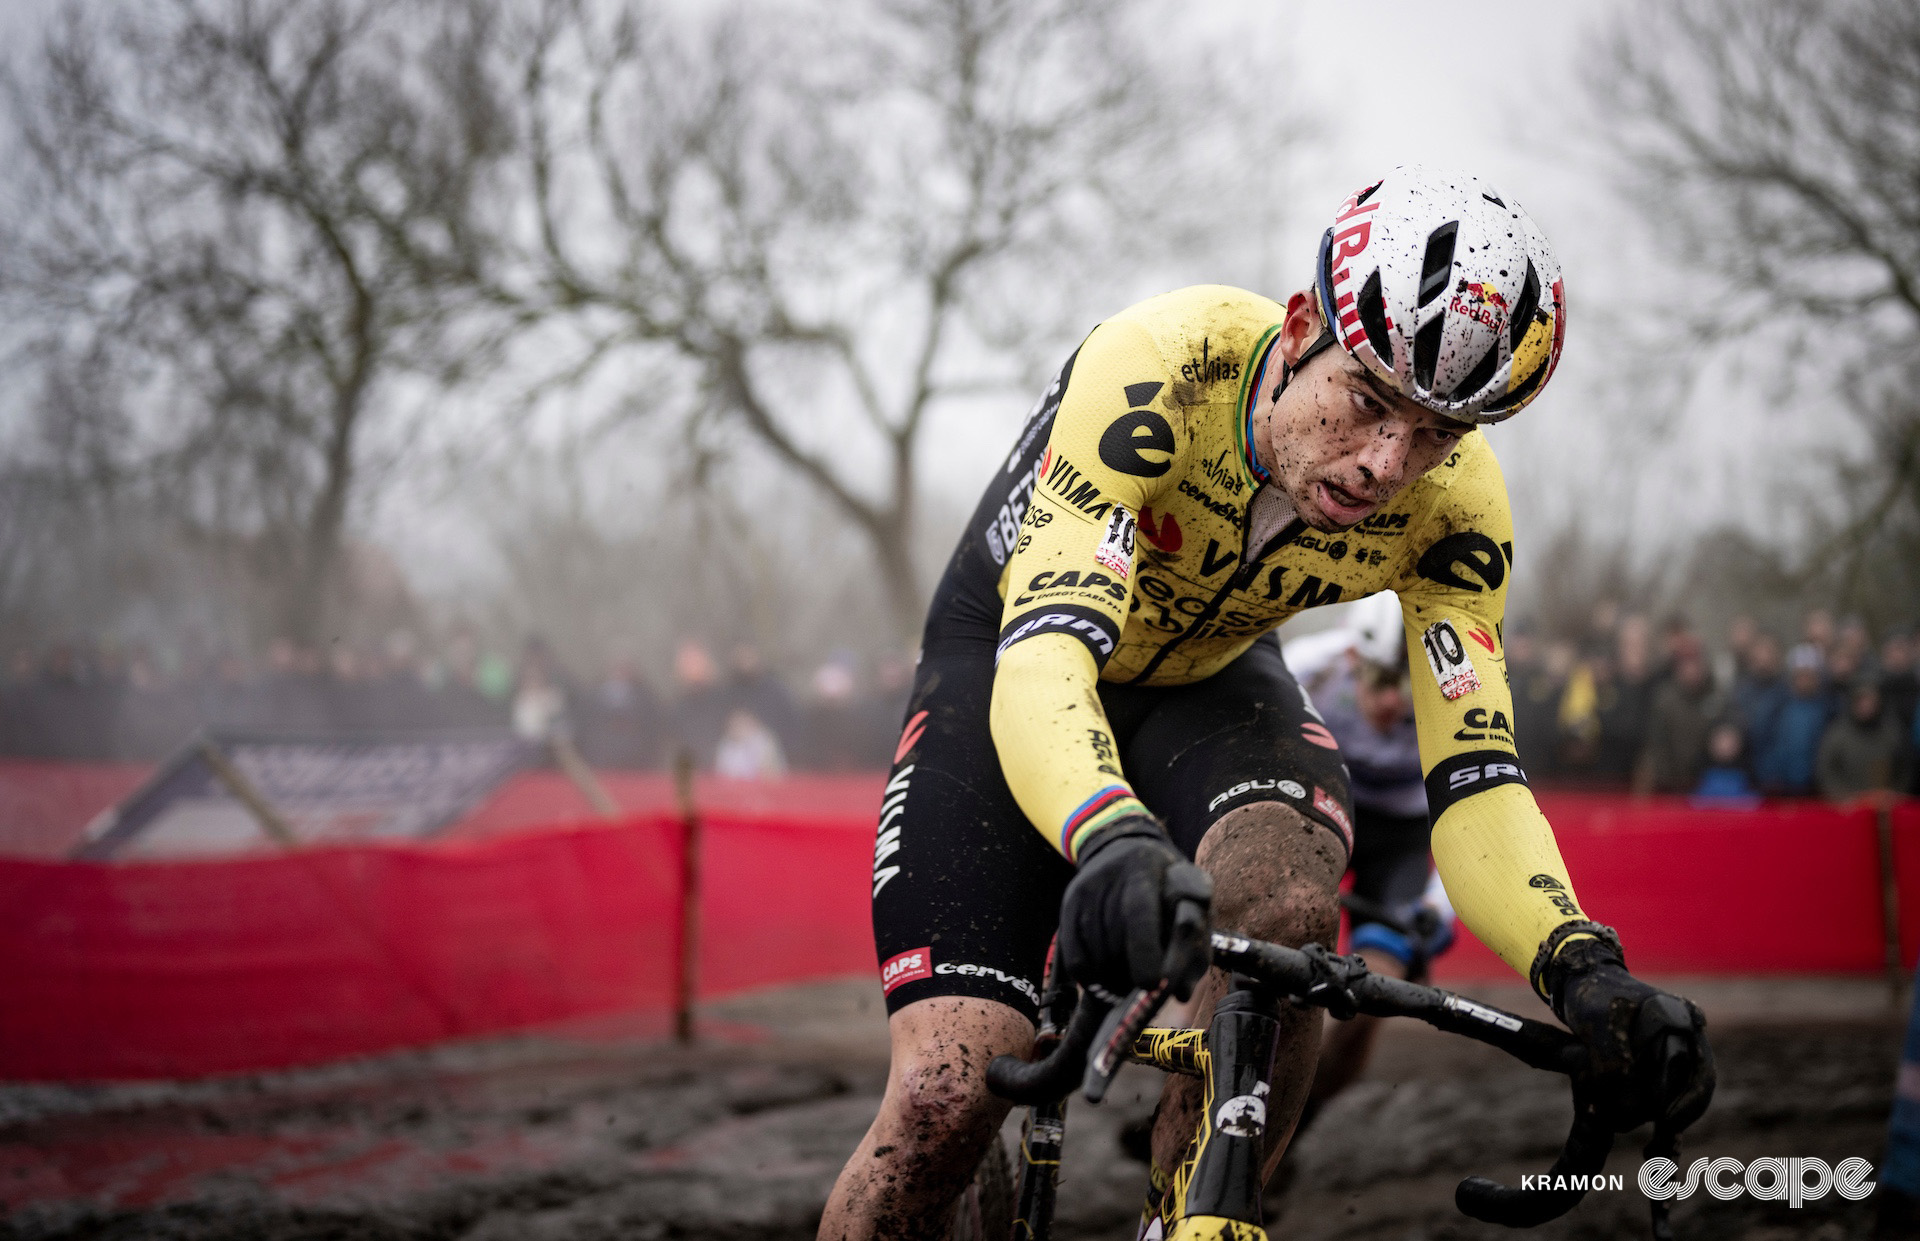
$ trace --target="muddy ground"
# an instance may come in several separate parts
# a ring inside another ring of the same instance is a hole
[[[885,1072],[885,1032],[875,986],[865,980],[775,991],[713,1007],[698,1045],[684,1049],[611,1026],[475,1043],[318,1069],[203,1083],[99,1087],[0,1086],[0,1237],[464,1241],[811,1238],[832,1177],[873,1114]],[[1513,1235],[1459,1216],[1451,1203],[1455,1182],[1473,1172],[1508,1180],[1547,1168],[1570,1116],[1563,1085],[1477,1046],[1396,1021],[1366,1079],[1332,1105],[1299,1141],[1267,1209],[1276,1237],[1455,1241]],[[1683,985],[1709,1009],[1722,1070],[1719,1097],[1682,1155],[1866,1157],[1879,1165],[1903,1021],[1882,989],[1860,982]],[[1145,1176],[1118,1148],[1120,1126],[1149,1112],[1157,1076],[1133,1067],[1105,1106],[1071,1112],[1057,1237],[1129,1239]],[[1675,1234],[1684,1241],[1864,1238],[1872,1234],[1875,1203],[1828,1199],[1799,1208],[1698,1196],[1676,1208]],[[1593,1194],[1568,1218],[1533,1235],[1572,1240],[1647,1236],[1637,1145],[1624,1141],[1609,1169],[1625,1175],[1625,1192]],[[1518,989],[1465,989],[1524,1012],[1530,1002]]]

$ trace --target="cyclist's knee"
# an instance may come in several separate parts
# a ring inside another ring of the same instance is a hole
[[[1197,861],[1215,877],[1214,923],[1282,944],[1330,943],[1338,930],[1338,882],[1347,862],[1344,844],[1332,831],[1282,802],[1259,802],[1237,808],[1214,822],[1202,840]]]
[[[982,1065],[961,1064],[935,1056],[915,1057],[899,1067],[885,1105],[892,1114],[886,1126],[888,1154],[913,1166],[956,1166],[977,1157],[977,1152],[1005,1118],[1010,1106],[985,1090]]]
[[[948,999],[923,1002],[897,1015],[888,1103],[897,1123],[897,1140],[922,1152],[966,1143],[998,1126],[1010,1106],[990,1093],[985,1084],[985,1068],[996,1054],[1023,1054],[1032,1044],[1032,1028],[1022,1015],[1003,1005],[974,1000]]]
[[[912,1128],[929,1136],[967,1131],[981,1125],[996,1102],[984,1086],[983,1067],[935,1055],[911,1060],[899,1072],[896,1094],[897,1111],[913,1122]]]

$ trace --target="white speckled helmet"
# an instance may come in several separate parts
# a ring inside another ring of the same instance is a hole
[[[1315,289],[1333,341],[1412,401],[1452,417],[1478,423],[1498,422],[1518,412],[1543,389],[1559,360],[1564,335],[1565,307],[1561,272],[1543,235],[1523,209],[1474,176],[1404,165],[1345,200],[1323,238],[1316,267]]]
[[[1355,603],[1349,614],[1346,628],[1351,635],[1352,649],[1367,663],[1390,670],[1405,662],[1402,610],[1397,595],[1390,590],[1378,592]]]

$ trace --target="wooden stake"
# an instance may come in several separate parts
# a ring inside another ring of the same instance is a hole
[[[1878,842],[1885,963],[1891,1002],[1896,1011],[1901,1007],[1902,990],[1907,978],[1902,963],[1898,894],[1892,823],[1893,797],[1880,797],[1878,801],[1876,818]]]
[[[549,749],[564,773],[601,817],[611,819],[619,816],[618,807],[570,738],[556,731],[549,739]]]
[[[264,832],[277,843],[288,849],[298,848],[301,842],[291,826],[211,740],[201,740],[198,745],[198,753],[228,792],[243,804]]]
[[[689,1044],[694,1040],[694,1008],[697,974],[699,928],[700,826],[694,787],[694,765],[690,754],[685,749],[676,752],[674,759],[674,783],[683,832],[680,883],[679,950],[675,981],[675,1037],[680,1043]]]

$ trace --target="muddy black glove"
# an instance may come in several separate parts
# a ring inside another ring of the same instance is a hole
[[[1689,1000],[1665,993],[1634,978],[1626,970],[1618,940],[1610,928],[1589,923],[1564,926],[1549,943],[1550,948],[1571,928],[1603,934],[1604,938],[1572,940],[1537,971],[1555,1013],[1590,1049],[1599,1078],[1594,1096],[1604,1118],[1620,1133],[1652,1120],[1674,1135],[1703,1115],[1716,1085],[1715,1067],[1701,1011]]]
[[[1184,858],[1152,816],[1140,815],[1125,817],[1097,834],[1079,851],[1078,872],[1063,897],[1059,937],[1062,965],[1074,980],[1118,996],[1168,980],[1177,999],[1187,999],[1209,965],[1209,909],[1213,886],[1208,875]]]

